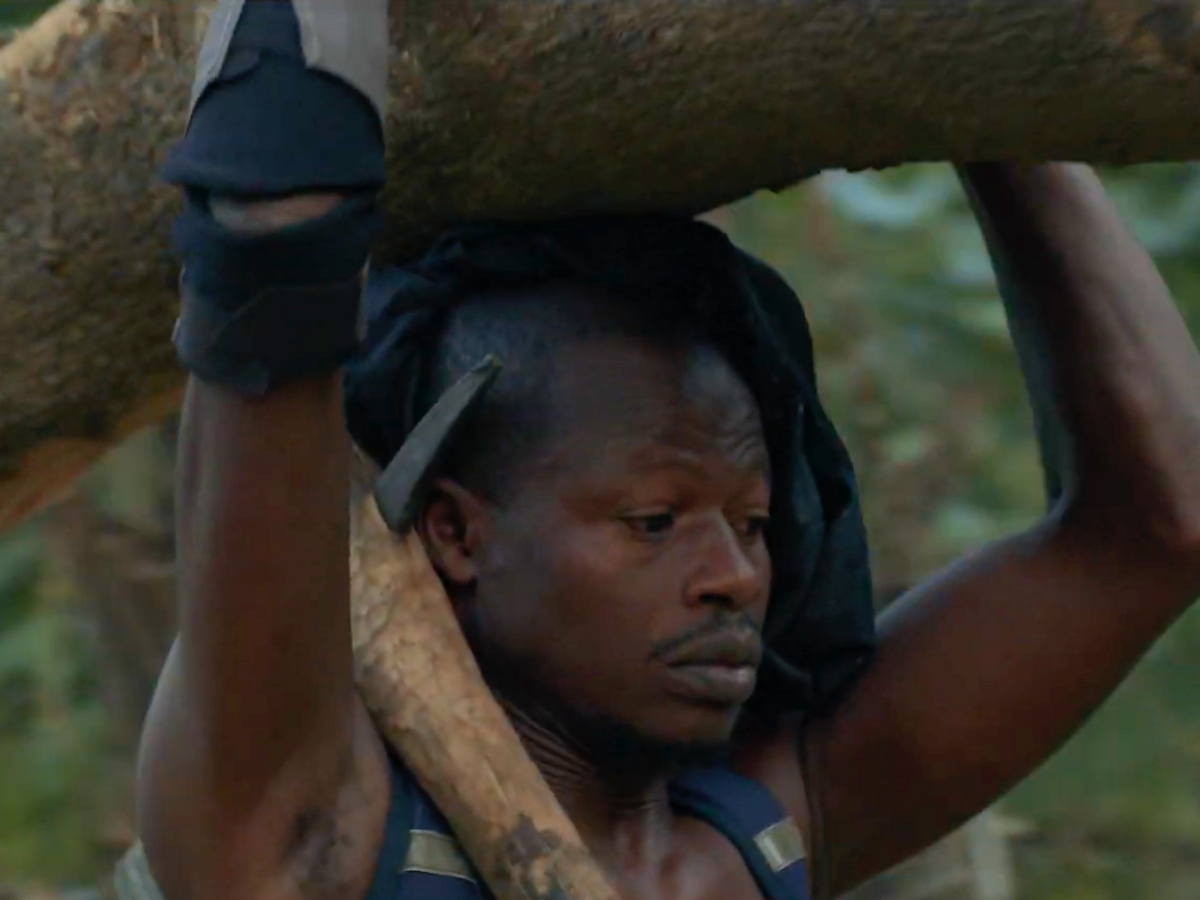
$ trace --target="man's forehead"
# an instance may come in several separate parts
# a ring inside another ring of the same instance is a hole
[[[705,456],[719,454],[730,457],[739,468],[768,468],[758,404],[742,380],[716,349],[698,342],[660,345],[634,338],[605,338],[558,350],[551,392],[554,416],[572,453],[608,455],[620,452],[627,464],[649,468],[673,462],[683,468]]]

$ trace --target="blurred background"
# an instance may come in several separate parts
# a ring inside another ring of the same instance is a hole
[[[856,461],[865,504],[880,606],[966,550],[1030,524],[1044,507],[1032,425],[983,245],[949,166],[913,166],[882,173],[828,173],[786,193],[755,197],[710,215],[737,243],[779,268],[799,292],[812,322],[822,394]],[[131,803],[132,766],[140,722],[173,630],[172,474],[175,424],[168,422],[115,450],[61,503],[0,537],[0,900],[107,897],[111,865],[133,838]],[[1180,900],[1200,897],[1200,609],[1181,619],[1082,731],[1048,763],[989,812],[926,854],[860,890],[859,900]],[[1196,335],[1200,335],[1200,165],[1171,165],[1105,172],[1106,183],[1135,232],[1156,257]],[[44,0],[0,0],[0,36],[38,15]]]

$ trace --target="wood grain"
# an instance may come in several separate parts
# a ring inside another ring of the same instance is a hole
[[[859,168],[935,159],[1070,159],[1120,163],[1200,157],[1200,0],[878,0],[393,0],[387,205],[390,225],[376,256],[381,261],[411,256],[447,223],[476,219],[524,219],[594,211],[672,210],[695,213],[763,188],[782,188],[825,166]],[[176,313],[176,268],[167,237],[177,197],[154,180],[155,165],[183,128],[194,54],[209,3],[204,0],[66,0],[0,52],[0,431],[0,528],[29,511],[28,498],[51,496],[91,458],[89,453],[63,454],[57,440],[102,448],[163,410],[158,401],[182,381],[168,340]]]

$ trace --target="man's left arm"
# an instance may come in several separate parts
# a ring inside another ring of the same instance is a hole
[[[1010,283],[1009,314],[1029,330],[1066,439],[1063,493],[1053,512],[1030,531],[987,548],[911,592],[880,618],[878,657],[833,715],[807,729],[808,785],[827,880],[835,894],[922,848],[984,807],[1050,755],[1110,693],[1146,649],[1200,593],[1200,356],[1151,259],[1128,234],[1093,173],[1080,166],[979,164],[962,171],[995,263]]]

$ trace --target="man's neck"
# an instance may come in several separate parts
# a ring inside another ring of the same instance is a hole
[[[672,832],[672,814],[668,792],[668,773],[664,768],[641,764],[636,756],[606,757],[602,748],[589,747],[566,731],[549,715],[529,714],[508,703],[503,704],[528,753],[594,856],[620,882],[657,879],[669,850]]]

